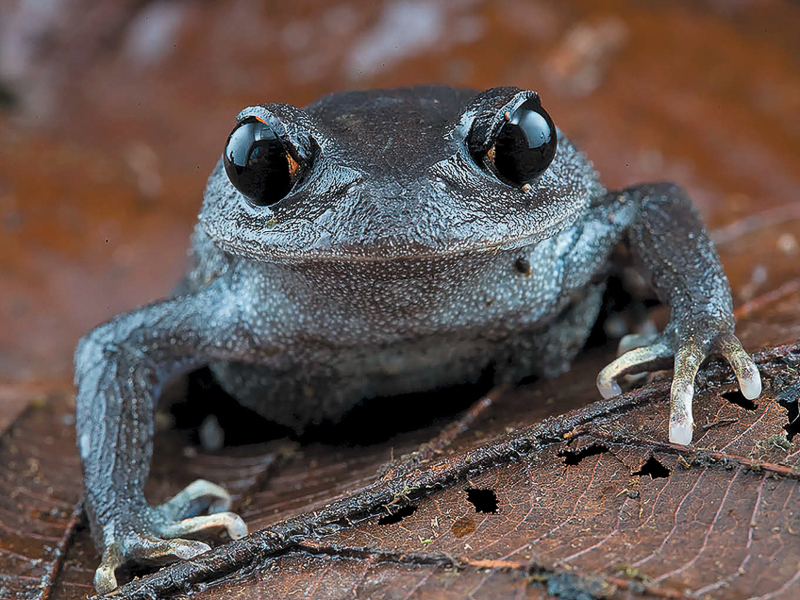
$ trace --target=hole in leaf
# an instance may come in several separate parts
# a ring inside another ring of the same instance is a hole
[[[639,471],[633,473],[633,475],[640,476],[650,475],[651,479],[664,478],[668,477],[670,473],[670,470],[662,465],[655,457],[650,457],[644,464]]]
[[[496,493],[490,489],[480,489],[468,488],[466,491],[468,501],[474,505],[476,512],[494,514],[498,512],[498,503]]]
[[[730,392],[723,393],[722,397],[746,410],[757,410],[757,404],[752,400],[746,399],[738,389]]]
[[[565,457],[565,464],[569,466],[577,465],[585,458],[592,456],[599,455],[608,451],[606,446],[598,444],[593,444],[578,451],[566,450],[558,452],[558,455]]]
[[[412,505],[408,505],[400,508],[395,512],[381,517],[378,522],[381,525],[387,525],[399,523],[406,517],[411,516],[417,509],[417,507]]]
[[[788,423],[783,426],[787,433],[787,440],[791,442],[796,435],[800,432],[800,385],[796,378],[781,378],[778,383],[780,391],[775,397],[779,404],[787,411]]]

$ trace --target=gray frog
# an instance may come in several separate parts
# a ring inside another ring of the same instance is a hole
[[[244,109],[208,182],[193,239],[192,264],[179,294],[114,318],[85,335],[76,349],[77,437],[83,467],[87,512],[102,561],[94,577],[100,593],[116,588],[115,568],[125,563],[189,559],[210,547],[181,536],[225,528],[232,539],[247,534],[244,522],[230,511],[230,496],[219,486],[199,480],[162,505],[148,506],[143,493],[152,453],[154,411],[160,388],[174,376],[207,364],[230,395],[269,418],[296,428],[338,418],[362,399],[475,381],[490,368],[498,382],[513,382],[532,374],[549,377],[567,370],[598,316],[612,249],[624,243],[672,317],[663,333],[622,340],[630,350],[600,372],[597,382],[603,397],[619,394],[619,376],[674,364],[669,439],[680,444],[690,444],[693,426],[691,406],[697,369],[709,355],[722,355],[732,367],[745,398],[756,398],[762,389],[758,370],[735,336],[730,289],[716,253],[688,196],[669,183],[646,184],[615,192],[606,191],[589,161],[557,130],[535,92],[506,87],[478,93],[441,86],[335,93],[301,109],[282,104],[265,104]]]

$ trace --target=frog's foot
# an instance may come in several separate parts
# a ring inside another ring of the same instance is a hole
[[[723,331],[715,335],[707,335],[704,339],[690,336],[680,341],[676,353],[672,349],[674,344],[670,342],[670,334],[661,334],[654,343],[628,351],[603,369],[597,377],[597,387],[605,399],[620,394],[621,390],[616,380],[626,374],[655,370],[669,366],[670,359],[674,356],[674,374],[670,396],[670,414],[669,437],[671,442],[686,445],[691,442],[694,425],[692,414],[692,405],[695,377],[703,361],[711,355],[719,355],[725,358],[731,366],[739,383],[741,393],[748,399],[755,399],[761,394],[762,386],[759,371],[734,334],[729,331]]]
[[[131,533],[126,536],[124,541],[113,542],[105,548],[101,562],[94,575],[94,585],[98,594],[102,595],[110,592],[117,588],[116,569],[128,563],[148,563],[155,564],[172,562],[183,559],[190,559],[209,550],[210,546],[200,541],[188,540],[164,540],[152,535]]]
[[[114,534],[106,540],[103,556],[94,578],[95,588],[99,594],[108,593],[117,587],[115,572],[117,568],[127,563],[163,564],[192,558],[209,550],[208,544],[195,540],[179,539],[183,536],[214,533],[225,529],[231,539],[239,539],[247,534],[247,527],[242,518],[231,512],[226,512],[231,506],[231,498],[223,488],[207,481],[198,479],[161,506],[145,508],[141,518],[122,527],[124,533],[119,536],[117,527]],[[195,516],[205,510],[212,514]]]

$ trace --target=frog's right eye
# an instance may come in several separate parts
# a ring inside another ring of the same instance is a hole
[[[301,172],[301,166],[271,126],[255,117],[251,116],[239,122],[230,135],[226,143],[223,159],[224,168],[231,183],[252,203],[258,206],[270,206],[281,200],[291,191]]]
[[[551,163],[556,154],[557,144],[556,128],[547,112],[542,108],[537,95],[527,100],[512,112],[504,112],[504,121],[498,129],[495,140],[484,156],[484,163],[503,181],[512,185],[521,186],[531,182],[542,174]]]

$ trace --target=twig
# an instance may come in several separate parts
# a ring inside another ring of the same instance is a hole
[[[585,579],[585,577],[566,569],[544,567],[530,561],[522,561],[483,559],[475,559],[467,557],[458,557],[442,552],[419,553],[390,551],[370,548],[351,548],[326,545],[314,540],[309,540],[298,545],[295,549],[319,555],[360,559],[364,560],[375,559],[384,562],[416,566],[435,566],[443,568],[449,567],[461,570],[471,568],[488,570],[517,571],[528,575],[535,573],[543,580],[558,574],[563,574],[580,579]],[[604,574],[592,574],[601,582],[626,590],[633,588],[652,596],[674,600],[688,600],[690,597],[683,593],[644,581],[640,581]]]
[[[715,245],[723,245],[731,242],[747,234],[756,232],[761,229],[778,225],[800,218],[800,203],[790,202],[756,214],[750,215],[720,228],[714,230],[709,234]]]
[[[734,311],[734,315],[737,320],[741,320],[775,302],[783,297],[800,290],[800,277],[786,282],[777,288],[763,294],[743,304]]]

